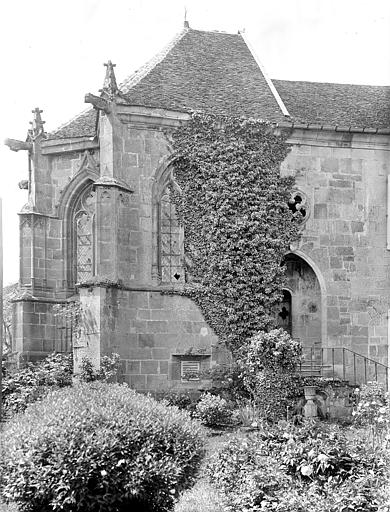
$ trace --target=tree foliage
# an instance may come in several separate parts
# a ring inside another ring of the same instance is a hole
[[[172,146],[175,156],[175,178],[183,193],[172,193],[179,218],[184,227],[185,237],[185,262],[188,284],[185,291],[200,307],[207,321],[222,341],[226,342],[233,350],[257,332],[270,329],[274,323],[273,309],[280,300],[285,277],[281,262],[291,243],[299,237],[299,211],[294,216],[287,206],[293,182],[291,177],[280,177],[280,165],[289,151],[285,135],[276,134],[271,125],[260,120],[219,117],[195,113],[189,123],[173,134]]]
[[[3,289],[3,351],[4,355],[8,355],[11,351],[12,343],[12,334],[11,330],[12,322],[12,300],[16,298],[18,290],[18,284],[16,283],[11,285],[5,286]]]

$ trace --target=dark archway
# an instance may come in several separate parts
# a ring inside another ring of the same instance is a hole
[[[291,291],[290,316],[291,330],[289,331],[294,338],[299,339],[304,347],[321,347],[322,333],[322,301],[320,284],[316,274],[311,266],[302,258],[296,254],[291,253],[285,256],[284,262],[286,266],[286,273],[288,289]],[[288,299],[287,293],[285,296]]]

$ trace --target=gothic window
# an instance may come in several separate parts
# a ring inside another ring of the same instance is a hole
[[[162,283],[171,283],[184,282],[184,271],[182,262],[183,240],[183,229],[179,223],[174,204],[172,200],[172,191],[169,184],[164,189],[160,197],[158,208],[158,262],[160,279]]]
[[[91,278],[94,274],[94,251],[95,239],[94,228],[95,224],[94,220],[95,214],[95,193],[90,185],[82,194],[75,205],[73,221],[74,231],[74,250],[75,272],[76,282],[82,282]]]

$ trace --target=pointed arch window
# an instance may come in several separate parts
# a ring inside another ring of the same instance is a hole
[[[93,277],[95,268],[95,226],[96,194],[91,185],[83,192],[77,201],[74,210],[73,224],[74,230],[74,256],[75,282],[83,282]]]
[[[180,224],[172,197],[174,193],[174,184],[172,181],[163,188],[158,204],[158,271],[160,279],[162,283],[177,283],[185,281],[183,261],[183,251],[184,233],[183,228]]]

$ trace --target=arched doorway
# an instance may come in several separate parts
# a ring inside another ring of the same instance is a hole
[[[290,332],[293,338],[299,339],[303,347],[310,347],[317,348],[321,347],[322,331],[322,310],[321,289],[319,281],[316,274],[311,266],[302,258],[296,254],[290,253],[285,256],[284,263],[286,266],[287,285],[289,290],[284,290],[284,298],[279,311],[279,315],[283,315],[285,318],[280,317],[285,324],[285,328]]]

